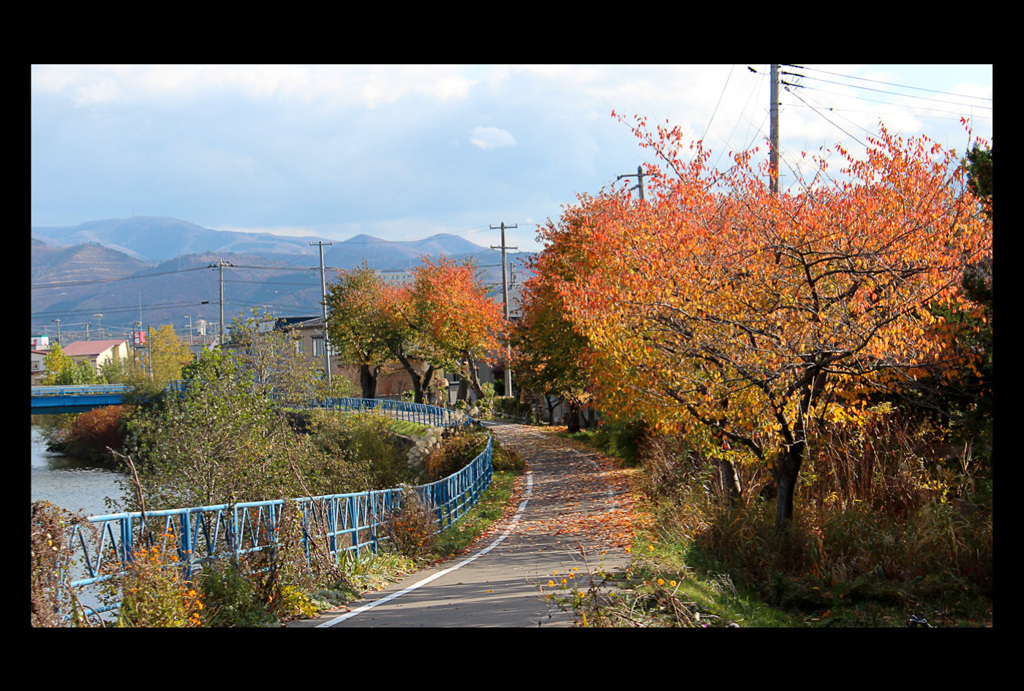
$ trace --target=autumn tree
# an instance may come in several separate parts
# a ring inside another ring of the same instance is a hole
[[[367,268],[345,273],[340,281],[331,285],[328,299],[330,334],[337,347],[342,348],[348,361],[366,366],[365,383],[378,371],[377,364],[391,360],[399,362],[411,378],[415,402],[423,403],[437,371],[444,370],[463,373],[478,397],[484,397],[477,373],[477,364],[498,349],[502,322],[497,304],[487,296],[486,289],[471,265],[446,258],[435,261],[421,256],[421,265],[413,270],[414,282],[407,286],[382,285]]]
[[[60,345],[55,343],[44,358],[43,364],[46,371],[46,376],[42,382],[46,385],[69,385],[75,383],[75,363],[69,356],[65,355]]]
[[[168,382],[181,379],[181,368],[193,360],[192,354],[187,344],[178,337],[172,325],[162,325],[153,330],[150,335],[149,340],[151,371],[151,378],[154,384],[162,389]]]
[[[557,403],[564,403],[568,409],[566,421],[569,432],[578,431],[580,414],[584,406],[593,399],[593,374],[590,369],[592,354],[588,340],[576,330],[566,314],[562,299],[556,289],[556,282],[566,282],[578,266],[574,250],[577,240],[572,228],[581,221],[569,209],[561,221],[561,232],[552,231],[545,234],[552,242],[534,259],[531,268],[534,274],[524,284],[520,318],[511,329],[510,338],[513,348],[513,364],[522,388],[544,395],[550,414]]]
[[[765,171],[754,168],[752,151],[735,157],[733,167],[723,174],[708,166],[709,153],[698,143],[686,148],[679,128],[659,127],[651,131],[641,119],[633,130],[660,162],[651,166],[648,201],[637,203],[626,192],[614,191],[593,198],[583,197],[571,212],[583,220],[571,229],[582,270],[553,279],[570,321],[595,349],[602,409],[606,414],[639,413],[665,432],[702,427],[723,446],[769,468],[777,491],[776,527],[783,529],[793,520],[795,488],[816,426],[838,407],[855,412],[871,394],[890,391],[930,372],[942,375],[970,365],[958,359],[971,355],[950,347],[941,308],[963,305],[962,268],[991,256],[991,224],[964,183],[963,170],[952,154],[923,137],[905,141],[882,128],[862,160],[836,148],[847,168],[829,178],[822,161],[819,176],[799,191],[771,194]],[[551,241],[565,230],[549,225]]]
[[[405,305],[410,324],[419,335],[421,344],[429,361],[437,368],[460,373],[480,400],[485,396],[478,375],[478,365],[493,356],[500,347],[499,337],[504,331],[504,321],[498,304],[489,297],[480,277],[470,262],[459,262],[443,257],[436,262],[424,257],[420,266],[414,269],[414,284],[409,292]],[[465,401],[466,391],[460,386],[460,398]]]
[[[384,293],[386,287],[373,270],[364,263],[361,267],[342,272],[338,280],[330,285],[327,297],[329,338],[332,346],[344,362],[359,365],[362,397],[369,399],[376,398],[377,378],[384,367],[395,360],[388,338],[396,335],[384,306]]]

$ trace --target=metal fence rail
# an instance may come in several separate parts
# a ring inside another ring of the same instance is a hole
[[[122,576],[139,549],[155,549],[176,561],[187,578],[204,563],[224,555],[244,555],[278,543],[286,501],[292,503],[299,511],[302,547],[308,558],[312,549],[323,549],[339,562],[346,553],[357,559],[376,552],[386,540],[385,523],[391,513],[403,507],[403,488],[394,488],[377,491],[152,511],[123,513],[88,517],[85,526],[75,525],[69,542],[76,573],[69,585],[81,593]],[[405,489],[415,491],[420,502],[433,511],[435,532],[446,530],[475,505],[493,478],[492,441],[489,437],[485,450],[459,472],[432,483]],[[348,412],[379,410],[402,419],[437,426],[460,426],[473,421],[463,414],[438,407],[404,402],[355,399],[331,399],[315,407]],[[115,609],[117,605],[88,605],[96,614]]]
[[[30,388],[31,396],[35,397],[58,396],[72,396],[91,395],[117,393],[124,393],[130,390],[130,386],[121,384],[106,384],[104,385],[64,385],[42,386],[33,386]]]
[[[402,420],[438,427],[453,427],[469,424],[474,421],[463,412],[437,406],[385,399],[339,398],[329,398],[310,407],[347,412],[365,412],[380,411]]]

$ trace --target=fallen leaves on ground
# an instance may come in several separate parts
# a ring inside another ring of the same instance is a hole
[[[591,550],[602,551],[629,546],[637,532],[645,527],[645,520],[636,512],[637,492],[635,484],[636,470],[621,467],[616,460],[580,443],[556,435],[557,428],[540,428],[508,425],[497,432],[503,444],[516,451],[535,474],[535,498],[529,522],[524,522],[520,529],[527,532],[537,532],[572,540]]]

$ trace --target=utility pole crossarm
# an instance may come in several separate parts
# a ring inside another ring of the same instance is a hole
[[[643,172],[642,164],[637,166],[637,173],[626,174],[618,175],[616,180],[620,180],[627,177],[638,177],[638,182],[637,186],[631,189],[639,189],[639,198],[642,202],[644,199],[644,193],[643,178],[648,175]]]

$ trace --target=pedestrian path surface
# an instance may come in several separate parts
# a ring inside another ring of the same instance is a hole
[[[558,605],[558,594],[565,595],[574,584],[585,589],[589,583],[588,574],[617,571],[628,565],[632,510],[629,473],[601,454],[536,428],[523,425],[497,424],[490,429],[502,445],[515,449],[528,465],[518,491],[516,511],[464,554],[410,575],[386,589],[349,604],[347,611],[287,624],[289,628],[416,627],[567,627],[573,624],[571,616]]]

